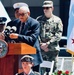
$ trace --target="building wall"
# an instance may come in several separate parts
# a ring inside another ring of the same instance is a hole
[[[31,11],[31,14],[33,14],[32,17],[36,18],[37,16],[39,16],[39,15],[43,14],[42,5],[44,0],[2,0],[2,2],[5,7],[8,13],[9,13],[9,15],[12,18],[14,17],[13,4],[17,2],[24,2],[27,3],[29,6]],[[56,15],[59,16],[59,0],[53,0],[55,9],[54,9],[54,13]],[[12,14],[11,14],[12,13]],[[34,13],[34,14],[33,13]]]
[[[67,32],[68,22],[69,15],[69,11],[70,1],[72,0],[60,0],[60,11],[59,9],[60,13],[60,18],[62,19],[63,25],[63,35],[67,36]]]
[[[14,3],[19,2],[24,2],[28,4],[30,6],[42,6],[44,0],[2,0],[2,3],[6,6],[4,7],[9,7],[13,5]],[[59,0],[52,0],[54,3],[54,5],[59,5]]]

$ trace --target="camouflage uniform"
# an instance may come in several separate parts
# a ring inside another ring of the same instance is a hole
[[[54,15],[53,14],[51,18],[46,18],[45,16],[41,16],[37,17],[37,19],[40,23],[41,27],[40,25],[40,39],[39,37],[40,43],[47,43],[48,45],[48,50],[50,51],[46,52],[45,53],[42,49],[42,55],[44,60],[52,61],[53,59],[55,62],[54,70],[56,67],[56,58],[59,52],[59,42],[61,38],[63,30],[63,26],[62,22],[60,18]]]

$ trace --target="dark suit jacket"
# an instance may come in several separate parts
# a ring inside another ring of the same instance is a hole
[[[18,24],[20,20],[18,19],[13,19],[15,20],[11,20],[11,21],[7,23],[6,28],[8,26],[12,27],[17,25]],[[5,32],[5,41],[7,42],[11,42],[13,40],[11,39],[10,39],[8,35],[7,36]],[[8,33],[10,33],[9,31]]]
[[[18,19],[13,19],[15,20],[11,20],[11,21],[7,23],[7,26],[13,27],[11,26],[16,26],[19,21],[21,20]]]
[[[36,54],[33,54],[31,56],[33,56],[35,60],[34,60],[34,63],[35,65],[39,65],[42,62],[42,55],[41,55],[40,45],[39,45],[39,40],[38,40],[38,37],[40,32],[40,25],[39,22],[37,21],[36,20],[30,17],[28,18],[28,20],[25,22],[25,24],[22,30],[21,34],[19,34],[19,29],[20,29],[21,21],[18,20],[15,21],[14,24],[17,27],[17,30],[16,33],[18,33],[19,35],[18,39],[15,40],[16,42],[23,42],[23,43],[26,43],[36,48],[37,51]],[[17,22],[15,23],[15,22]],[[16,25],[15,24],[16,24]]]

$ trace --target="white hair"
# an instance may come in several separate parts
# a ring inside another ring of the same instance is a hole
[[[24,6],[20,7],[19,11],[20,10],[25,10],[26,12],[30,12],[30,11],[29,7]]]

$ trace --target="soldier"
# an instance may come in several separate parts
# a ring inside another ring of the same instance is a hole
[[[0,32],[3,32],[4,28],[6,24],[7,18],[5,17],[0,17]]]
[[[53,6],[53,2],[51,1],[45,1],[44,0],[43,4],[42,8],[43,6],[44,15],[42,15],[38,17],[37,18],[37,19],[40,23],[40,27],[41,25],[40,29],[41,27],[40,31],[41,29],[40,34],[40,39],[39,37],[40,42],[40,46],[42,51],[42,55],[44,60],[50,61],[54,60],[55,61],[54,70],[54,72],[57,67],[56,65],[57,59],[56,59],[59,53],[59,42],[61,38],[63,30],[63,25],[61,19],[53,14],[53,8],[54,10]]]
[[[21,60],[23,71],[22,73],[18,74],[15,75],[41,75],[37,72],[35,72],[31,69],[34,64],[33,63],[34,58],[32,56],[26,55],[22,57]]]

